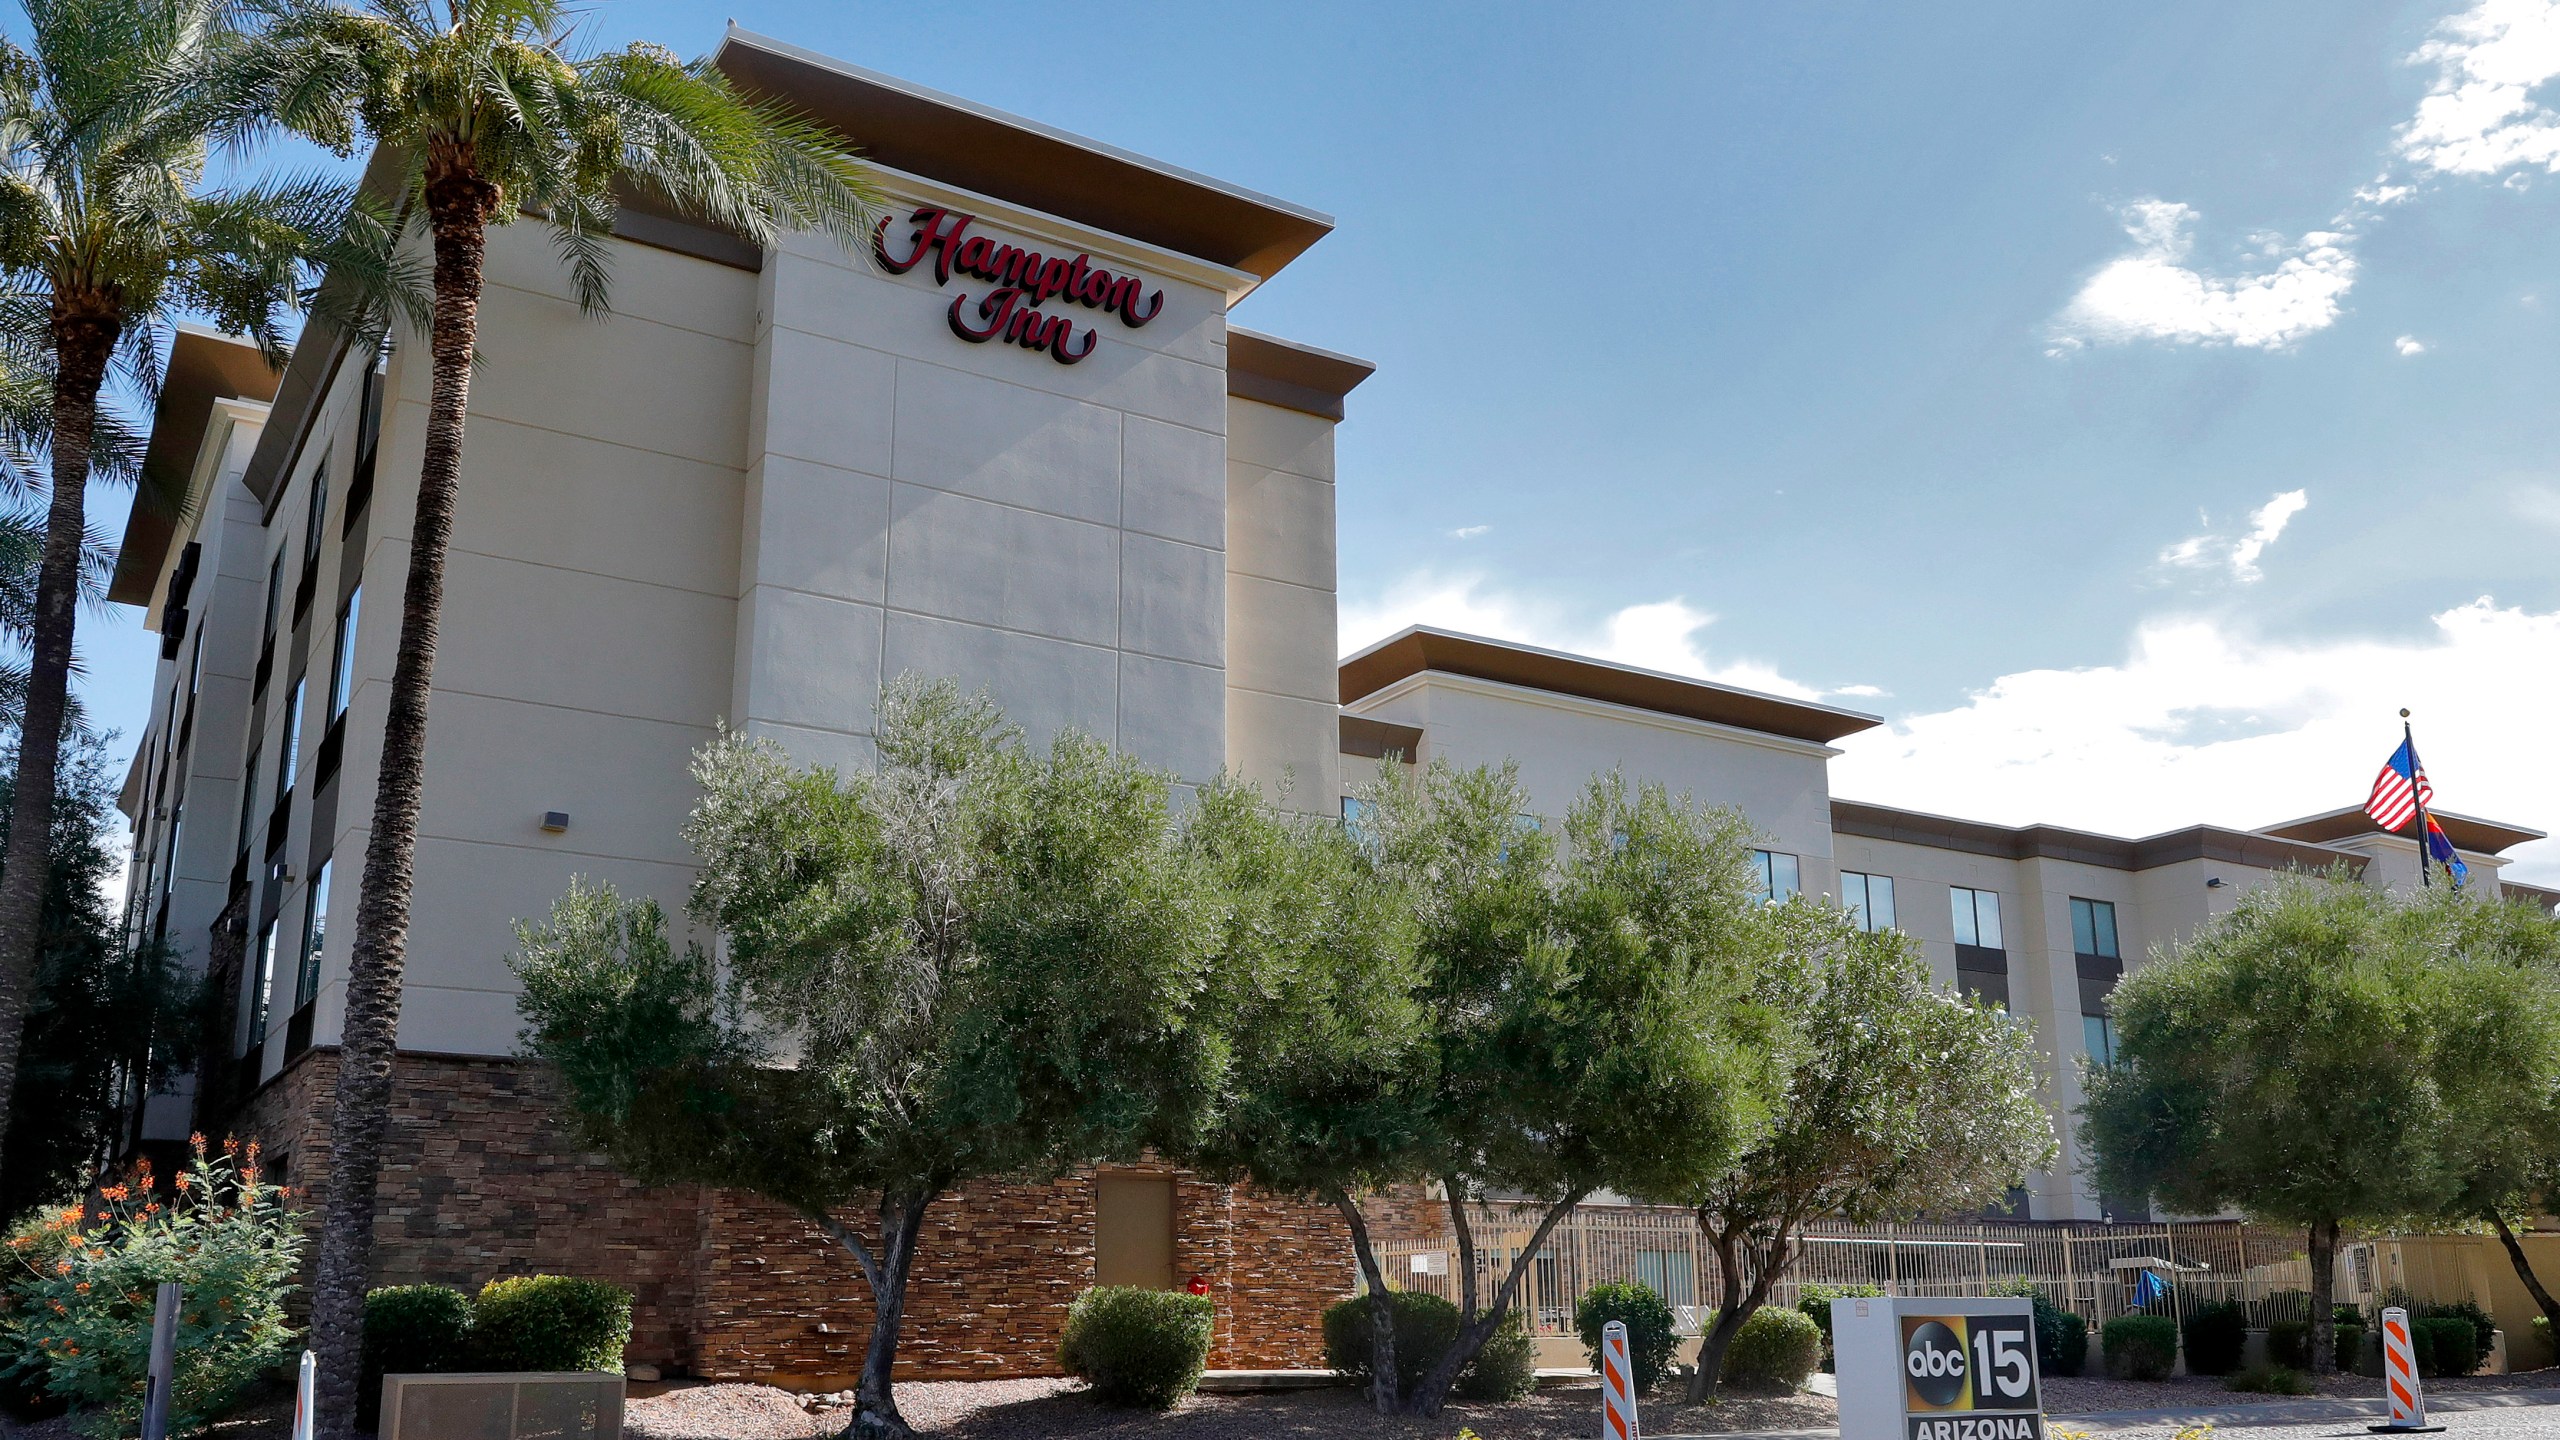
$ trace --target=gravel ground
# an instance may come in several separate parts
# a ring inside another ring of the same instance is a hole
[[[1125,1437],[1134,1440],[1443,1440],[1471,1427],[1490,1440],[1588,1440],[1598,1427],[1597,1383],[1547,1387],[1525,1401],[1500,1406],[1452,1404],[1437,1419],[1379,1418],[1347,1387],[1238,1396],[1195,1396],[1167,1415],[1106,1409],[1083,1396],[1071,1380],[1013,1380],[980,1382],[911,1382],[897,1387],[899,1409],[920,1433],[959,1440],[1029,1440],[1033,1437]],[[781,1428],[781,1407],[797,1408],[796,1398],[760,1386],[724,1385],[678,1390],[628,1405],[625,1426],[637,1440],[796,1440],[840,1431],[849,1412],[822,1406],[797,1429]],[[1643,1407],[1642,1429],[1659,1434],[1825,1427],[1837,1423],[1832,1400],[1802,1393],[1730,1390],[1722,1402],[1709,1408],[1650,1402]]]
[[[2430,1412],[2430,1422],[2444,1425],[2447,1440],[2547,1440],[2560,1434],[2560,1408],[2543,1406],[2518,1408]],[[2213,1434],[2233,1440],[2373,1440],[2367,1428],[2371,1421],[2363,1418],[2259,1425],[2226,1421],[2214,1428]],[[2175,1427],[2146,1427],[2134,1429],[2110,1429],[2091,1436],[2091,1440],[2174,1440],[2179,1432]],[[2067,1420],[2052,1427],[2056,1431],[2069,1428]]]

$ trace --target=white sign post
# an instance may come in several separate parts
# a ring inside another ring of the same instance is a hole
[[[164,1282],[157,1287],[153,1327],[147,1362],[146,1392],[140,1426],[141,1440],[166,1440],[175,1367],[175,1339],[182,1292],[178,1282]]]
[[[2383,1369],[2390,1414],[2389,1423],[2367,1427],[2371,1432],[2388,1434],[2433,1433],[2446,1427],[2427,1423],[2421,1382],[2416,1365],[2408,1312],[2402,1307],[2387,1307],[2382,1313]]]
[[[1833,1331],[1842,1440],[2045,1440],[2032,1304],[2024,1298],[1852,1298],[1833,1301]]]
[[[1639,1440],[1639,1421],[1626,1328],[1622,1322],[1610,1321],[1604,1326],[1601,1349],[1601,1362],[1603,1407],[1601,1440]]]
[[[306,1348],[301,1357],[296,1390],[296,1407],[288,1440],[314,1440],[316,1423],[316,1354]]]

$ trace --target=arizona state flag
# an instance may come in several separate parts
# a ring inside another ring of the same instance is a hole
[[[2433,813],[2426,815],[2425,843],[2429,857],[2444,866],[2454,886],[2459,887],[2467,878],[2467,865],[2460,859],[2457,851]]]

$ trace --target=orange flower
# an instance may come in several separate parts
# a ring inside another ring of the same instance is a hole
[[[187,1191],[192,1186],[192,1177],[183,1171],[173,1175],[173,1183],[176,1189],[181,1192]]]
[[[201,1131],[190,1133],[189,1142],[191,1147],[195,1154],[201,1158],[207,1152],[207,1139]]]
[[[56,1271],[57,1275],[68,1275],[73,1268],[73,1263],[70,1259],[66,1258],[57,1262]]]
[[[103,1198],[120,1202],[128,1198],[130,1192],[125,1185],[114,1185],[103,1188],[100,1193]]]
[[[83,1281],[75,1284],[75,1293],[86,1294],[91,1288],[91,1282]]]
[[[236,1136],[227,1136],[221,1145],[225,1155],[236,1155],[240,1147],[240,1142]]]

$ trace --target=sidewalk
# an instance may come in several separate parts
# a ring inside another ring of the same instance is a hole
[[[2387,1418],[2387,1405],[2381,1400],[2324,1398],[2142,1410],[2123,1410],[2047,1415],[2047,1430],[2102,1432],[2210,1423],[2221,1429],[2238,1429],[2337,1421],[2373,1421]],[[2442,1394],[2427,1399],[2430,1413],[2560,1406],[2560,1388]],[[1821,1440],[1841,1434],[1837,1427],[1814,1429],[1647,1436],[1647,1440]]]

